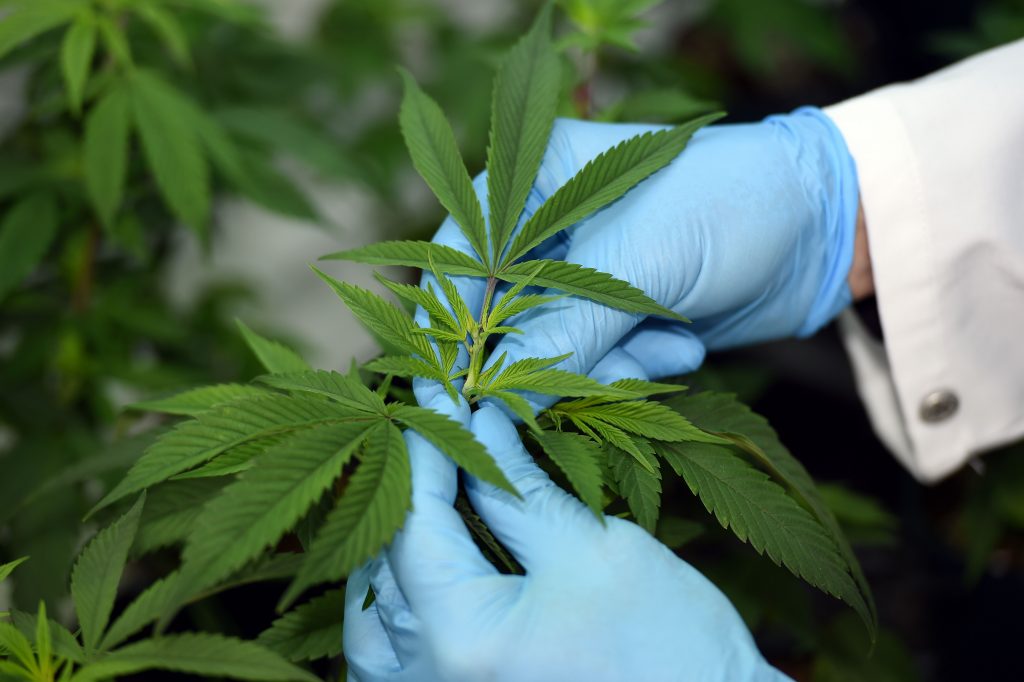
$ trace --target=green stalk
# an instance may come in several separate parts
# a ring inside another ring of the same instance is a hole
[[[497,283],[497,278],[489,275],[478,323],[471,335],[471,344],[469,349],[470,359],[466,381],[463,387],[463,394],[468,400],[471,392],[476,386],[485,358],[485,343],[488,336],[490,310]]]

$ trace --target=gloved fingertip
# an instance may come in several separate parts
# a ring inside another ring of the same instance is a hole
[[[610,384],[616,381],[629,378],[647,380],[649,374],[640,362],[622,348],[616,347],[607,353],[595,366],[588,376],[602,384]]]

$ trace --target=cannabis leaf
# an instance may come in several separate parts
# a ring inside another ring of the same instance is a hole
[[[309,371],[310,367],[296,352],[279,342],[267,339],[255,333],[240,320],[235,320],[243,335],[245,341],[267,371],[276,374]]]
[[[27,556],[4,564],[0,564],[0,582],[8,578],[17,567],[29,559]]]
[[[585,436],[566,432],[549,431],[535,434],[536,439],[550,459],[563,471],[582,501],[603,521],[602,508],[603,468],[604,454],[598,445]]]
[[[662,490],[660,465],[654,454],[654,450],[646,441],[642,441],[644,446],[639,452],[647,466],[643,466],[633,453],[628,453],[613,445],[606,445],[608,462],[620,493],[625,499],[637,523],[653,534],[658,521]]]
[[[117,676],[125,676],[147,670],[160,669],[206,676],[248,680],[292,682],[297,680],[319,682],[319,678],[289,663],[276,654],[254,643],[208,633],[189,633],[164,636],[127,645],[85,666],[71,678],[73,682],[97,682]]]
[[[195,523],[195,529],[184,548],[182,572],[191,590],[198,590],[219,582],[276,543],[305,513],[341,473],[342,468],[350,460],[377,422],[363,419],[323,426],[298,433],[270,448],[257,459],[254,466],[205,506]]]
[[[586,164],[583,169],[555,192],[526,222],[512,243],[505,258],[509,262],[515,261],[554,234],[576,223],[600,208],[613,202],[642,180],[675,159],[698,129],[721,118],[725,114],[715,113],[698,118],[674,128],[635,136],[602,153]]]
[[[306,588],[318,582],[340,579],[376,553],[400,527],[411,504],[410,464],[405,442],[400,430],[391,423],[379,423],[367,436],[366,449],[359,467],[348,481],[343,495],[329,514],[311,546],[298,575],[281,600],[282,605],[289,604]]]
[[[416,241],[385,241],[358,248],[337,252],[323,256],[320,260],[345,260],[376,265],[397,265],[411,267],[429,271],[432,263],[436,269],[448,274],[486,277],[488,273],[487,269],[469,255],[447,246],[430,242]]]
[[[734,395],[708,392],[690,396],[675,396],[667,400],[666,404],[687,414],[694,423],[707,431],[716,433],[729,439],[763,466],[810,510],[837,547],[847,569],[855,581],[856,589],[840,596],[860,615],[873,640],[877,631],[877,616],[871,591],[853,551],[833,515],[818,493],[811,477],[800,463],[790,454],[766,420],[738,401]]]
[[[135,403],[129,406],[132,409],[184,416],[195,416],[224,404],[239,400],[262,397],[268,395],[267,391],[258,387],[238,384],[221,384],[192,389],[164,398]]]
[[[406,70],[400,70],[405,90],[399,119],[403,136],[415,167],[445,208],[456,222],[477,254],[486,264],[491,260],[488,249],[487,231],[481,206],[469,175],[459,153],[452,130],[439,106],[419,88],[411,75]]]
[[[235,447],[250,442],[301,430],[330,422],[349,421],[360,413],[335,402],[297,396],[269,395],[265,397],[227,404],[202,413],[195,419],[182,423],[156,441],[132,467],[118,485],[97,504],[90,514],[126,496],[144,489],[191,468],[202,464]]]
[[[341,653],[343,630],[344,590],[338,589],[329,591],[297,607],[275,621],[269,629],[260,634],[256,642],[270,650],[275,651],[289,660],[296,662],[336,656]]]
[[[461,425],[446,416],[428,409],[409,405],[398,405],[392,411],[393,417],[432,443],[468,473],[514,495],[518,495],[515,489],[482,445]]]
[[[83,158],[85,181],[89,198],[96,212],[106,229],[112,228],[115,215],[121,203],[127,172],[131,114],[130,92],[123,85],[115,84],[90,111],[86,118],[83,145]]]
[[[84,644],[87,650],[94,650],[99,642],[106,627],[113,607],[121,574],[131,548],[142,512],[145,498],[144,494],[123,517],[99,533],[89,544],[78,558],[71,575],[71,591],[82,634]]]
[[[34,270],[49,248],[58,231],[58,210],[55,198],[51,193],[38,192],[31,194],[15,203],[0,223],[0,301]]]
[[[624,311],[654,315],[681,321],[689,321],[683,317],[653,300],[641,290],[626,282],[592,268],[568,262],[548,260],[529,260],[507,266],[495,274],[497,278],[510,282],[518,282],[531,278],[533,284],[580,296]]]
[[[502,62],[494,82],[490,141],[487,156],[488,180],[488,198],[492,236],[492,263],[501,261],[501,252],[517,224],[541,162],[554,121],[560,83],[560,68],[557,56],[550,41],[551,25],[551,7],[546,5],[539,14],[532,28],[512,49]]]

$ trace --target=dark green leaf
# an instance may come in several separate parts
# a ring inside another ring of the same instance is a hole
[[[479,200],[459,151],[451,128],[438,104],[422,91],[408,72],[400,70],[405,89],[400,114],[401,130],[415,167],[442,204],[449,212],[483,262],[488,263],[491,255],[488,250],[487,229]]]
[[[276,654],[253,643],[208,633],[187,633],[164,636],[127,645],[84,667],[75,675],[74,682],[94,682],[154,669],[168,670],[212,677],[225,677],[233,679],[289,682],[302,681],[319,682],[319,678],[289,663]]]
[[[48,250],[56,235],[58,226],[57,204],[53,195],[46,193],[36,193],[21,199],[9,210],[0,225],[0,301],[19,285],[23,279],[33,272]]]
[[[402,310],[372,292],[336,279],[313,267],[314,272],[326,282],[345,303],[360,321],[382,344],[399,352],[417,355],[423,360],[436,363],[436,356],[425,336],[414,333],[416,326],[411,317]]]
[[[384,414],[385,406],[383,399],[364,385],[356,376],[348,377],[332,371],[317,370],[313,371],[270,375],[259,377],[258,381],[272,387],[292,392],[320,395],[327,397],[349,408],[375,414]]]
[[[121,204],[127,171],[131,112],[131,100],[129,92],[123,86],[117,85],[111,89],[90,112],[86,120],[83,144],[83,161],[86,186],[91,203],[108,231],[113,228],[114,218]]]
[[[613,202],[638,183],[676,158],[696,131],[724,114],[711,114],[672,129],[646,133],[629,139],[602,153],[585,165],[583,169],[555,192],[527,221],[514,240],[506,256],[508,262],[513,262],[550,237],[578,222],[595,211]]]
[[[64,79],[66,84],[71,111],[77,115],[81,110],[82,100],[86,82],[90,71],[96,43],[96,29],[95,18],[91,11],[81,11],[65,33],[61,48],[61,66]]]
[[[0,57],[2,57],[15,47],[46,31],[72,20],[81,8],[80,3],[70,0],[36,0],[34,1],[21,3],[0,21]]]
[[[230,403],[203,413],[196,419],[182,423],[156,441],[135,464],[120,483],[97,504],[90,514],[126,496],[166,480],[177,474],[204,463],[233,448],[246,443],[283,435],[323,424],[347,421],[360,413],[333,402],[310,398],[274,395],[237,403]]]
[[[276,374],[284,373],[305,372],[311,370],[310,366],[293,350],[276,341],[267,339],[255,333],[240,320],[235,320],[245,339],[247,344],[267,371]]]
[[[420,241],[386,241],[354,249],[334,253],[323,256],[320,260],[346,260],[377,265],[399,265],[431,271],[431,262],[438,271],[452,275],[462,275],[487,277],[487,270],[482,264],[466,254],[444,245]]]
[[[110,526],[99,533],[85,548],[76,562],[71,575],[71,591],[82,634],[83,644],[88,651],[95,649],[102,637],[110,618],[122,572],[134,540],[145,499],[143,494],[127,513]]]
[[[808,507],[839,549],[859,589],[843,597],[863,619],[873,641],[877,634],[877,618],[873,597],[858,561],[834,516],[819,495],[812,479],[804,468],[783,445],[775,432],[764,418],[754,413],[730,394],[706,392],[692,396],[675,396],[664,401],[671,407],[688,416],[692,422],[704,430],[735,438],[737,445],[764,466],[802,502]]]
[[[348,481],[342,496],[319,532],[298,575],[282,599],[283,604],[290,603],[307,587],[319,582],[339,579],[376,554],[401,526],[411,503],[411,473],[409,459],[403,435],[392,423],[380,423],[367,437],[366,449],[359,467]]]
[[[48,617],[48,621],[52,650],[55,655],[81,664],[85,659],[85,653],[75,636],[66,627]],[[37,615],[15,610],[10,614],[14,626],[34,644],[38,641],[40,619]]]
[[[172,13],[154,3],[144,2],[133,5],[132,9],[158,36],[178,63],[186,66],[190,64],[190,59],[188,39],[182,27]]]
[[[514,264],[504,268],[495,275],[500,279],[510,282],[517,282],[530,277],[534,285],[547,287],[592,300],[624,311],[654,315],[687,322],[684,317],[655,302],[639,289],[606,273],[572,263],[549,260],[532,260]]]
[[[517,43],[503,60],[494,82],[490,139],[487,162],[488,174],[488,199],[492,234],[493,262],[497,263],[518,221],[539,168],[554,121],[560,85],[560,64],[551,43],[551,7],[545,5],[528,34]]]
[[[626,500],[637,523],[649,532],[654,533],[659,517],[662,491],[660,465],[651,448],[646,441],[642,441],[645,447],[640,450],[642,455],[646,460],[648,467],[642,466],[632,454],[625,452],[614,446],[608,446],[607,450],[609,463],[621,494]]]
[[[242,399],[262,397],[267,395],[267,391],[258,387],[239,384],[221,384],[191,389],[165,398],[139,402],[128,406],[132,409],[187,416],[195,416],[223,404]]]
[[[723,527],[731,529],[738,537],[812,585],[851,604],[861,615],[867,615],[863,600],[839,548],[822,525],[766,474],[753,467],[728,446],[705,443],[655,443],[656,450],[686,482],[691,491],[700,497],[708,511],[714,514]]]
[[[184,549],[182,571],[193,591],[218,583],[278,541],[283,534],[294,526],[341,473],[342,468],[361,445],[375,422],[361,420],[356,422],[333,424],[300,432],[267,450],[243,476],[206,504]]]
[[[428,409],[409,405],[399,405],[392,410],[393,417],[432,443],[468,473],[480,479],[516,495],[518,494],[483,446],[464,428],[457,422],[441,414]]]
[[[535,436],[548,457],[563,471],[579,497],[599,519],[603,520],[603,478],[602,471],[605,457],[600,447],[590,439],[582,435],[564,432],[547,431]]]
[[[344,590],[329,591],[294,609],[275,621],[269,629],[260,634],[257,642],[268,649],[274,651],[291,661],[296,662],[337,656],[341,653],[343,632]]]
[[[139,69],[132,78],[132,97],[134,121],[139,133],[148,163],[162,196],[173,213],[195,230],[204,232],[210,209],[210,183],[209,172],[197,131],[193,123],[195,106],[185,95],[153,73]]]

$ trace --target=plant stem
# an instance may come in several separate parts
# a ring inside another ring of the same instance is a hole
[[[497,283],[497,277],[489,276],[487,282],[483,301],[477,325],[471,335],[471,340],[469,366],[466,381],[463,387],[463,395],[469,398],[469,394],[476,386],[485,357],[485,343],[488,335],[487,328],[489,327],[488,318]]]

